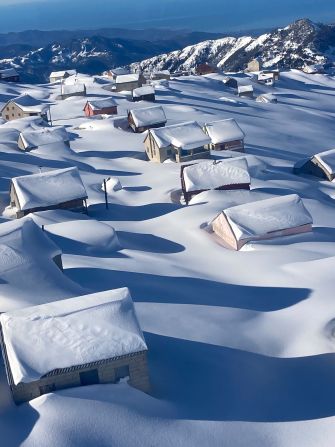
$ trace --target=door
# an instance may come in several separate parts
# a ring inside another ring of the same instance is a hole
[[[85,386],[86,385],[91,385],[100,383],[98,372],[97,368],[92,370],[86,371],[80,373],[80,379],[81,385]]]

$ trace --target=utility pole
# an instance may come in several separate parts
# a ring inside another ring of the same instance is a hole
[[[104,179],[103,182],[104,187],[105,203],[106,209],[109,209],[108,201],[107,190],[106,179]]]

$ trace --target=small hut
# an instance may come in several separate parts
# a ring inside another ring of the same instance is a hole
[[[267,74],[263,72],[260,72],[257,76],[257,82],[264,85],[270,86],[274,86],[275,82],[275,79],[273,73]]]
[[[222,80],[223,84],[227,87],[233,88],[236,89],[238,88],[238,83],[236,79],[228,76],[224,76]]]
[[[156,71],[152,72],[150,76],[151,80],[170,80],[171,78],[171,74],[169,70],[159,70],[161,71]]]
[[[131,91],[136,88],[141,87],[146,82],[142,74],[140,73],[132,73],[134,74],[119,75],[116,77],[115,82],[115,89],[117,92],[126,91]]]
[[[0,81],[11,82],[18,82],[20,81],[20,77],[18,72],[14,69],[16,68],[8,68],[6,69],[1,69],[0,72]]]
[[[205,62],[207,63],[202,63],[197,65],[195,68],[195,74],[200,75],[206,75],[216,73],[218,72],[218,67],[213,64],[209,63]]]
[[[297,163],[294,168],[294,174],[305,174],[310,175],[326,180],[333,181],[335,177],[335,149],[330,150],[326,151],[313,155],[311,158],[302,160]]]
[[[211,140],[210,147],[211,150],[231,150],[235,151],[244,152],[244,142],[245,134],[234,119],[225,119],[204,124],[204,130]]]
[[[58,144],[63,143],[70,147],[70,140],[69,135],[66,130],[62,125],[57,127],[52,127],[33,130],[25,130],[20,133],[18,141],[18,147],[23,151],[27,151],[49,145],[60,145]]]
[[[262,62],[260,58],[255,58],[248,63],[246,71],[249,72],[258,72],[262,70]]]
[[[84,111],[86,116],[88,117],[100,115],[104,114],[109,115],[113,115],[117,114],[117,105],[114,99],[110,97],[111,98],[106,98],[94,100],[91,100],[87,101],[83,110]]]
[[[266,103],[277,103],[278,101],[277,97],[274,95],[270,93],[266,93],[268,94],[263,94],[259,95],[256,99],[257,102]]]
[[[72,70],[55,71],[51,73],[49,77],[50,83],[55,83],[63,80],[68,78],[69,77],[77,74],[77,71],[72,69]]]
[[[280,70],[276,68],[270,68],[268,69],[264,69],[263,68],[262,73],[268,75],[272,75],[274,81],[278,81],[280,78]]]
[[[75,97],[79,96],[82,97],[86,96],[86,85],[82,83],[77,82],[73,84],[61,84],[61,92],[60,99],[64,100],[70,97]]]
[[[150,388],[147,361],[147,346],[136,315],[132,299],[127,288],[124,288],[81,296],[4,313],[0,317],[2,350],[9,384],[15,404],[28,401],[42,395],[70,387],[110,383],[116,383],[123,378],[128,378],[128,384],[142,391],[149,392]]]
[[[181,185],[184,198],[187,205],[193,196],[205,191],[212,190],[236,190],[238,189],[249,190],[251,181],[249,173],[247,161],[244,156],[216,161],[205,161],[194,164],[183,165],[181,168]]]
[[[132,91],[132,101],[136,102],[141,101],[155,102],[155,91],[154,87],[149,85],[145,85],[145,86],[137,88],[133,90]]]
[[[9,100],[1,109],[1,114],[2,118],[8,121],[27,117],[38,116],[47,121],[48,121],[47,113],[51,104],[43,103],[28,94],[24,94],[18,97]]]
[[[210,151],[208,147],[210,140],[197,122],[193,121],[164,127],[156,129],[149,129],[144,142],[145,147],[149,160],[161,163],[169,159],[176,162],[181,162],[210,157]]]
[[[47,210],[56,209],[67,209],[75,211],[83,211],[86,207],[87,192],[83,184],[77,167],[60,169],[12,178],[10,192],[10,207],[15,210],[17,219],[30,213]]]
[[[251,85],[239,85],[238,88],[238,95],[239,97],[252,98],[254,97],[254,93],[253,86]]]
[[[300,197],[295,194],[285,196],[272,198],[236,206],[223,210],[211,223],[212,231],[231,249],[240,250],[247,242],[271,239],[284,236],[295,235],[312,231],[312,225],[313,221],[311,215],[306,209]]]
[[[167,121],[164,110],[161,106],[155,106],[151,107],[133,109],[128,112],[128,121],[129,125],[135,133],[141,133],[147,130],[153,128],[164,127]]]
[[[128,68],[122,67],[118,67],[116,68],[110,69],[107,73],[107,75],[113,79],[115,81],[117,77],[122,75],[126,75],[130,74],[130,70]]]

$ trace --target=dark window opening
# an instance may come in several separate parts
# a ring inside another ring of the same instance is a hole
[[[81,385],[90,385],[97,384],[101,381],[99,379],[98,370],[96,369],[92,370],[86,371],[80,373],[79,372]]]
[[[127,377],[129,377],[129,367],[130,366],[126,365],[115,369],[115,381],[117,381],[122,378]]]

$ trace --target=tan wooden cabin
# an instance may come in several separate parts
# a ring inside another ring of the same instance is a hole
[[[55,83],[61,81],[68,78],[69,77],[77,74],[77,71],[74,69],[70,69],[72,70],[68,70],[56,71],[52,72],[49,77],[50,83]]]
[[[235,250],[239,250],[246,244],[251,241],[258,241],[299,234],[312,231],[312,217],[305,207],[301,198],[295,194],[285,196],[272,198],[244,204],[225,209],[215,217],[211,224],[212,230],[222,241],[226,246]]]
[[[1,114],[2,118],[8,121],[27,117],[38,116],[47,121],[48,121],[47,113],[50,107],[50,104],[43,103],[28,94],[24,94],[20,96],[10,100],[3,106],[1,110]]]
[[[186,205],[188,205],[192,197],[202,192],[212,190],[249,190],[251,181],[248,169],[248,164],[245,157],[237,157],[219,160],[209,161],[203,161],[199,163],[189,164],[184,164],[181,168],[181,174],[180,172],[182,190]]]
[[[156,128],[164,127],[167,121],[165,113],[163,107],[159,106],[152,106],[143,108],[133,109],[128,112],[128,121],[129,125],[135,133],[141,133],[149,129]]]
[[[262,63],[260,59],[259,58],[255,58],[248,63],[246,71],[249,72],[258,72],[262,70]]]
[[[20,218],[30,213],[54,209],[66,209],[74,211],[84,211],[87,207],[86,203],[87,197],[87,193],[82,181],[77,167],[60,169],[22,176],[18,177],[14,177],[11,181],[10,194],[10,206],[16,214],[16,218]]]
[[[149,160],[161,163],[169,159],[176,162],[183,162],[210,157],[210,150],[208,146],[210,143],[210,139],[204,132],[199,124],[194,121],[192,121],[156,129],[149,129],[144,142],[146,152]]]
[[[123,288],[71,298],[3,313],[0,317],[1,330],[0,337],[7,377],[14,401],[18,404],[29,401],[39,396],[66,388],[111,383],[117,383],[122,379],[128,379],[128,384],[141,391],[150,392],[150,386],[147,359],[147,346],[136,315],[132,299],[127,288]]]
[[[302,160],[297,163],[294,168],[294,174],[305,174],[314,176],[318,178],[326,180],[333,181],[335,177],[335,149],[330,150],[326,151],[313,155],[311,158]]]
[[[225,119],[211,122],[204,125],[204,130],[206,134],[210,137],[211,141],[209,147],[211,150],[215,150],[219,151],[224,150],[230,150],[235,151],[244,152],[244,144],[245,134],[235,120],[236,119]]]
[[[146,81],[142,73],[132,73],[134,74],[119,75],[116,77],[115,82],[115,88],[116,92],[127,91],[131,91],[136,88],[140,87],[146,83]]]

